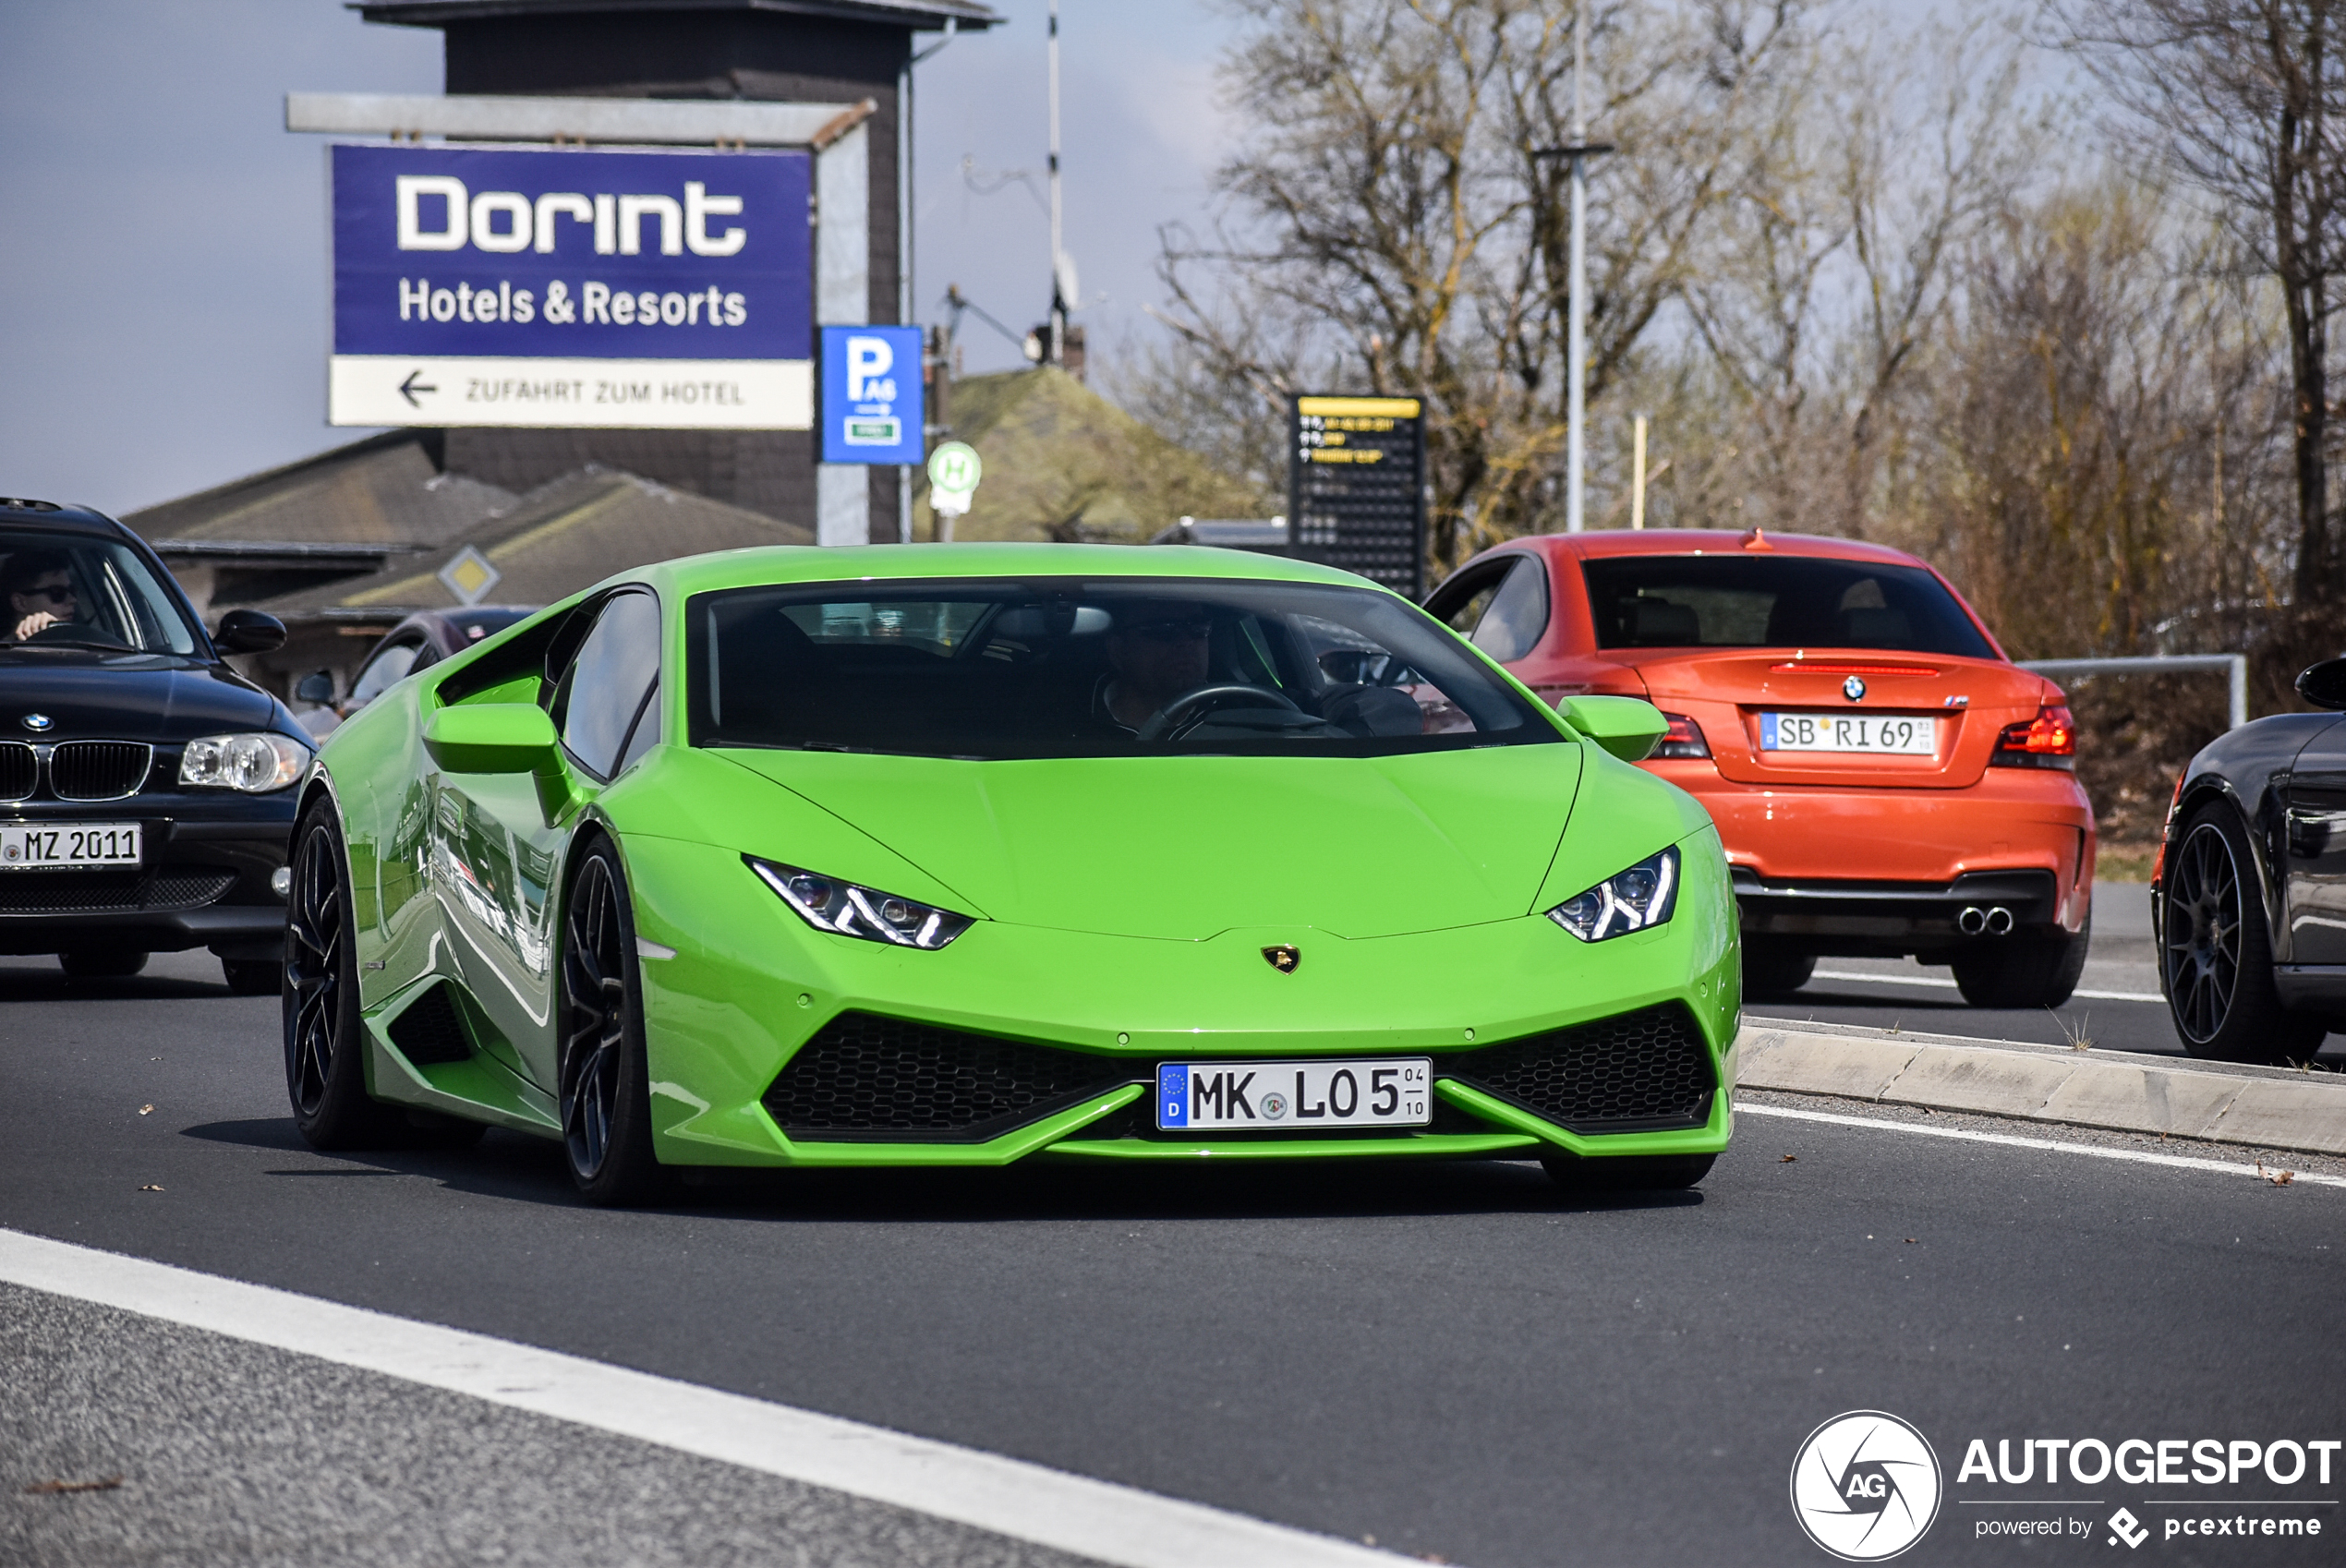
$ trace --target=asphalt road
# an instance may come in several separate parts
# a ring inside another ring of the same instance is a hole
[[[2346,1363],[2328,1325],[2346,1287],[2346,1190],[1752,1114],[1699,1193],[1651,1199],[1567,1199],[1529,1164],[824,1175],[709,1191],[659,1212],[601,1213],[574,1200],[551,1146],[496,1132],[472,1152],[320,1157],[296,1140],[284,1108],[272,1001],[230,998],[204,959],[159,959],[150,977],[71,989],[42,960],[0,963],[0,1225],[442,1323],[968,1445],[1394,1549],[1491,1568],[1569,1563],[1827,1562],[1793,1525],[1785,1478],[1803,1436],[1841,1411],[1893,1411],[1929,1436],[1949,1476],[1945,1514],[1903,1562],[1996,1562],[2110,1551],[2102,1540],[1979,1538],[1977,1526],[2048,1491],[1954,1481],[1971,1438],[2346,1438]],[[227,1340],[48,1297],[0,1293],[0,1561],[50,1563],[489,1561],[520,1563],[1065,1562],[1052,1554]],[[2335,1562],[2335,1541],[2156,1541],[2161,1562]],[[2110,1486],[2066,1497],[2129,1507],[2155,1526],[2177,1493]],[[2329,1489],[2220,1488],[2220,1502],[2346,1497],[2346,1465]],[[33,1482],[119,1475],[113,1491],[27,1494]]]

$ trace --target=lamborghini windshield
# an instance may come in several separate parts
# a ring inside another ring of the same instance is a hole
[[[687,612],[692,742],[698,745],[826,749],[991,759],[1211,752],[1358,756],[1561,740],[1557,729],[1465,647],[1405,602],[1372,590],[1321,585],[1179,579],[986,579],[740,589],[695,597]]]

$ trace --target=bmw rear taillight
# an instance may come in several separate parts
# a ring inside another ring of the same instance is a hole
[[[2001,766],[2046,767],[2072,770],[2075,767],[2076,739],[2074,717],[2066,706],[2045,706],[2034,720],[2007,725],[2001,732],[1990,763]]]
[[[1688,716],[1666,713],[1663,715],[1669,726],[1666,734],[1651,755],[1656,759],[1681,759],[1710,758],[1711,754],[1699,724]]]

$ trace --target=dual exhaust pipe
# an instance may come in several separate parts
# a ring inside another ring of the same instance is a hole
[[[2010,933],[2014,923],[2012,911],[2004,906],[1995,905],[1983,909],[1977,906],[1966,906],[1959,913],[1956,923],[1960,931],[1966,935],[1983,935],[2001,936]]]

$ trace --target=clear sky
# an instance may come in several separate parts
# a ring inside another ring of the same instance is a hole
[[[282,129],[286,90],[436,92],[441,85],[437,31],[367,26],[334,0],[0,0],[0,211],[7,214],[0,301],[0,493],[87,501],[117,513],[187,492],[359,437],[323,424],[328,286],[323,139]],[[1206,0],[1061,0],[1067,247],[1077,262],[1094,356],[1145,330],[1159,223],[1198,214],[1230,127],[1213,92],[1212,67],[1229,24]],[[949,283],[1020,332],[1041,318],[1049,291],[1047,227],[1041,204],[1015,181],[982,196],[963,177],[965,157],[986,176],[1031,170],[1038,196],[1046,146],[1045,0],[993,0],[1008,25],[959,38],[917,71],[917,307],[922,320],[938,320]],[[969,372],[1023,364],[1015,346],[972,318],[963,324]]]

